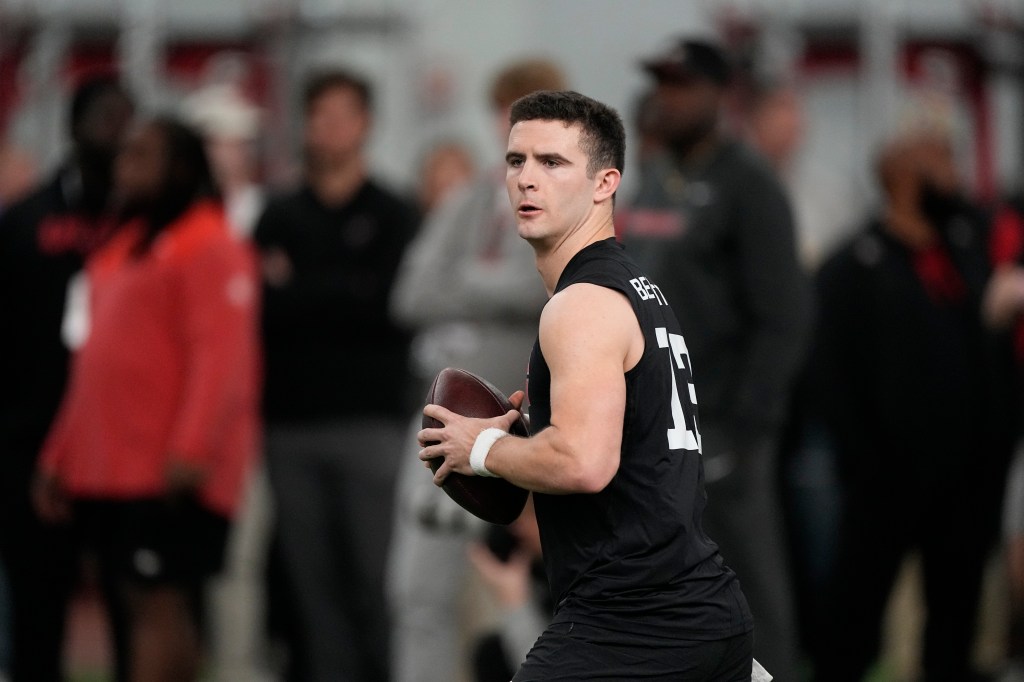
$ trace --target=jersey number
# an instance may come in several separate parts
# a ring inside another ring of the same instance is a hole
[[[695,410],[691,410],[688,416],[684,411],[680,396],[676,370],[682,370],[686,379],[690,406],[696,407],[696,394],[689,365],[689,358],[684,339],[681,335],[670,333],[663,327],[657,327],[655,331],[659,347],[668,349],[670,356],[669,360],[672,380],[671,408],[673,425],[667,432],[669,448],[673,450],[678,449],[701,450],[701,439],[695,419]]]

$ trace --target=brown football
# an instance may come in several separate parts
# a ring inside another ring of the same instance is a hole
[[[529,492],[500,478],[472,476],[452,473],[444,481],[442,488],[455,502],[479,518],[494,524],[508,524],[518,518],[526,503]],[[513,408],[505,395],[499,390],[481,377],[462,369],[446,368],[437,375],[427,395],[427,403],[440,405],[457,414],[475,418],[490,418],[503,415]],[[521,416],[511,427],[510,434],[527,438],[529,434],[525,420]],[[444,425],[435,419],[424,415],[422,422],[423,428],[440,428]],[[443,458],[434,458],[430,463],[432,471],[436,471],[442,464]]]

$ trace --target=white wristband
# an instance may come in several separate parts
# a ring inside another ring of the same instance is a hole
[[[476,475],[486,477],[496,477],[496,475],[489,471],[486,467],[485,463],[489,452],[494,443],[504,437],[510,434],[500,429],[492,427],[484,430],[477,437],[472,448],[470,455],[470,465]]]

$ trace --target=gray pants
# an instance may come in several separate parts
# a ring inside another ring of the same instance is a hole
[[[422,417],[418,412],[409,425],[399,472],[395,503],[394,527],[388,567],[388,592],[392,621],[392,682],[435,682],[439,680],[458,680],[468,656],[459,619],[459,603],[465,588],[468,569],[467,549],[471,541],[479,537],[485,524],[461,508],[433,483],[431,474],[417,457],[419,449],[415,435],[421,427]]]
[[[267,657],[265,579],[270,537],[273,525],[269,486],[265,467],[261,458],[249,475],[243,494],[243,499],[231,528],[226,549],[225,564],[222,572],[211,579],[207,591],[207,621],[208,637],[207,664],[211,679],[217,682],[270,682],[274,677]]]
[[[717,543],[725,562],[737,575],[755,620],[754,655],[777,680],[799,680],[799,654],[793,592],[788,568],[787,549],[782,520],[782,509],[777,490],[776,444],[772,438],[763,438],[747,445],[743,453],[731,451],[730,447],[737,439],[720,425],[703,423],[701,428],[707,480],[708,503],[703,518],[704,528],[710,538]]]
[[[383,584],[391,524],[392,504],[397,465],[405,432],[401,420],[369,417],[337,422],[287,426],[271,425],[267,432],[266,460],[276,513],[278,546],[291,609],[290,617],[299,646],[297,666],[302,678],[314,682],[365,681],[380,682],[387,680],[389,630]]]

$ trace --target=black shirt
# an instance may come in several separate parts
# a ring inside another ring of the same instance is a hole
[[[0,340],[0,448],[5,468],[15,464],[20,470],[18,480],[23,480],[34,465],[34,458],[44,439],[62,396],[67,374],[68,352],[62,341],[60,333],[69,279],[83,267],[86,256],[100,244],[108,233],[109,223],[100,217],[100,212],[85,210],[78,173],[68,165],[25,198],[7,208],[0,217],[0,300],[4,329]],[[15,453],[21,455],[16,463],[10,459]]]
[[[281,286],[264,286],[263,328],[265,347],[265,379],[264,412],[269,421],[323,420],[365,414],[404,416],[408,413],[408,333],[393,324],[388,314],[389,293],[403,253],[413,236],[419,220],[414,206],[369,180],[342,206],[326,206],[306,187],[270,202],[255,230],[255,240],[262,251],[283,250],[292,266],[292,276]]]
[[[558,607],[555,619],[583,622],[631,633],[685,639],[721,639],[752,629],[752,618],[734,573],[724,565],[715,543],[705,535],[700,521],[706,500],[700,449],[699,423],[687,349],[675,317],[657,286],[646,278],[613,238],[590,245],[574,256],[559,279],[555,294],[576,283],[591,283],[617,290],[629,298],[645,337],[645,350],[638,364],[626,374],[626,403],[620,465],[610,484],[598,494],[534,495],[549,582]],[[550,425],[550,373],[538,340],[531,359],[529,374],[530,416],[535,432]]]

